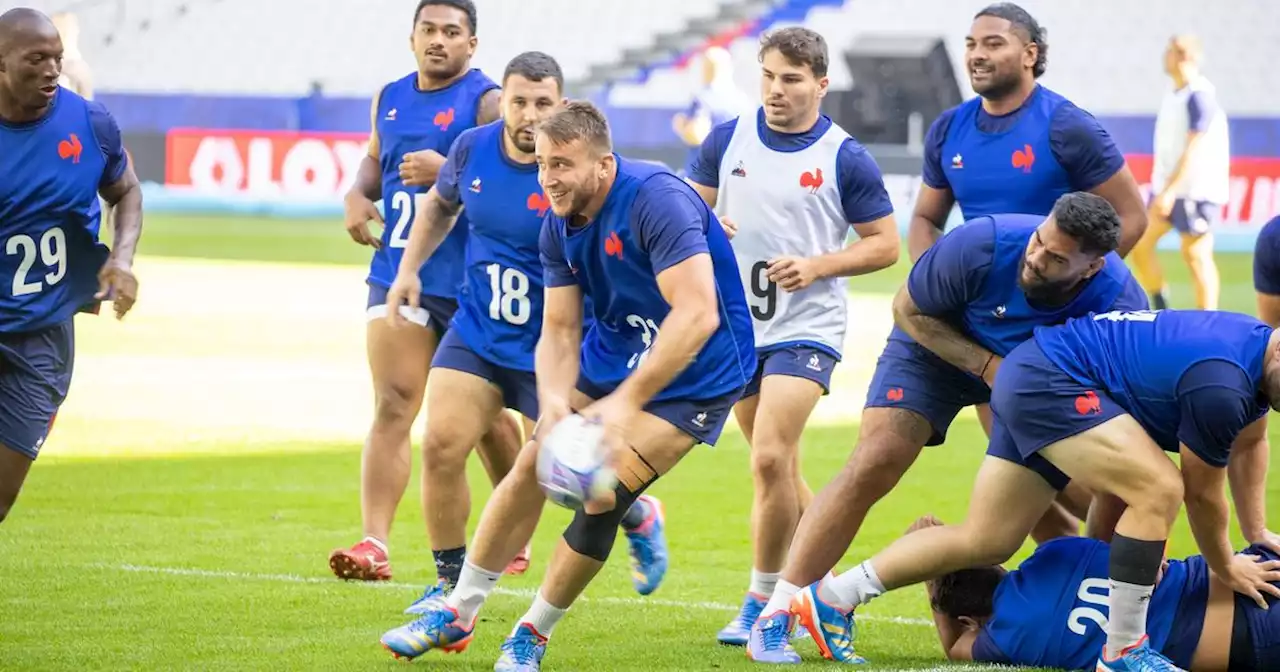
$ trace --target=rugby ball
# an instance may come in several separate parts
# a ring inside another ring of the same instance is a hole
[[[571,413],[551,429],[539,448],[536,465],[538,483],[549,500],[568,509],[581,509],[585,501],[592,499],[614,489],[617,483],[616,472],[606,464],[606,452],[603,440],[605,431],[602,424]]]

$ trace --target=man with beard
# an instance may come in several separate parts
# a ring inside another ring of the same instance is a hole
[[[370,106],[372,130],[367,156],[362,159],[354,185],[345,198],[346,229],[355,242],[375,248],[368,277],[367,349],[375,396],[375,414],[362,456],[361,499],[364,539],[353,546],[332,551],[329,566],[340,579],[387,580],[391,578],[387,543],[392,519],[410,478],[410,428],[421,406],[433,354],[457,306],[457,293],[463,278],[466,215],[420,270],[421,290],[417,308],[399,307],[411,326],[393,330],[386,319],[386,293],[394,279],[408,239],[416,205],[436,179],[450,147],[463,130],[497,120],[500,94],[497,84],[469,63],[476,47],[477,12],[472,0],[419,0],[409,43],[417,59],[417,71],[385,86]],[[520,429],[514,418],[503,412],[480,444],[480,455],[494,483],[508,471],[521,444]],[[432,538],[438,576],[452,583],[457,579],[466,549],[439,545]],[[512,571],[523,571],[528,565],[527,552],[513,564]],[[383,225],[381,236],[371,235],[369,221]],[[381,197],[386,217],[374,203]]]
[[[515,57],[507,66],[502,80],[501,120],[463,132],[452,146],[438,180],[420,205],[394,282],[387,295],[387,306],[419,308],[422,285],[419,272],[424,262],[446,240],[462,208],[469,214],[465,277],[459,296],[459,305],[436,352],[426,390],[427,424],[423,447],[424,507],[433,547],[464,547],[471,502],[465,474],[468,453],[505,407],[523,414],[528,436],[539,414],[533,355],[541,329],[544,291],[538,245],[543,218],[550,205],[538,182],[534,151],[534,126],[558,110],[562,103],[563,74],[556,60],[542,52],[526,52]],[[665,551],[660,520],[635,532],[660,511],[657,501],[647,496],[638,500],[622,523],[634,543],[659,547],[665,572]],[[420,614],[449,588],[443,577],[406,611]],[[388,310],[386,319],[401,327],[407,322],[397,310]]]
[[[972,89],[979,96],[939,115],[926,134],[923,181],[909,228],[909,252],[914,261],[942,234],[953,205],[959,204],[964,220],[1001,213],[1047,214],[1061,194],[1085,190],[1107,199],[1121,216],[1122,228],[1118,252],[1123,258],[1140,239],[1147,225],[1146,211],[1138,186],[1108,134],[1089,113],[1036,82],[1047,68],[1048,45],[1045,31],[1027,11],[1013,3],[996,3],[977,13],[966,41],[966,64]]]
[[[536,143],[539,180],[552,206],[541,231],[540,250],[545,286],[543,330],[535,354],[540,419],[536,435],[484,507],[460,581],[443,603],[431,606],[418,620],[383,634],[382,643],[398,657],[414,658],[432,649],[460,652],[471,643],[480,611],[506,564],[536,527],[545,498],[536,478],[536,456],[547,431],[575,411],[603,428],[602,444],[618,476],[618,486],[584,504],[566,529],[532,605],[502,645],[495,671],[537,672],[554,628],[604,565],[630,505],[699,443],[714,444],[756,366],[751,321],[732,248],[714,213],[690,186],[666,169],[616,156],[604,114],[589,102],[573,101],[539,125]],[[583,336],[584,301],[590,297],[594,321]]]
[[[747,643],[752,658],[760,662],[797,663],[800,659],[789,643],[793,597],[825,575],[847,551],[871,507],[894,487],[926,445],[941,445],[954,418],[964,407],[989,402],[992,382],[1001,358],[1031,336],[1034,329],[1088,313],[1146,308],[1145,295],[1115,251],[1121,224],[1113,208],[1103,198],[1086,193],[1070,193],[1060,197],[1049,216],[1011,215],[986,216],[967,222],[943,237],[918,260],[892,305],[896,324],[870,382],[868,400],[887,400],[885,405],[868,403],[863,412],[858,443],[844,469],[823,489],[803,516],[780,581]],[[858,661],[851,640],[813,633],[824,657],[845,662]]]

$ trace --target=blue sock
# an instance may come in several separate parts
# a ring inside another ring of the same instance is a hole
[[[625,514],[621,522],[621,526],[626,530],[634,530],[643,524],[649,515],[649,506],[642,500],[638,500],[633,503]]]
[[[457,584],[465,560],[466,548],[465,546],[454,549],[433,550],[433,554],[437,571],[437,578],[446,581],[450,589]]]

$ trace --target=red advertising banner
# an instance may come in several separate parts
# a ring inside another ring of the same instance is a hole
[[[1229,229],[1251,229],[1260,227],[1272,218],[1280,214],[1280,159],[1270,158],[1238,157],[1231,160],[1231,178],[1230,201],[1224,206],[1223,227]],[[1149,155],[1127,155],[1126,159],[1131,170],[1145,193],[1149,192],[1153,158]]]
[[[359,166],[366,153],[368,135],[357,133],[317,133],[184,129],[173,129],[166,137],[165,186],[187,189],[204,193],[223,193],[262,197],[306,200],[321,199],[340,199],[353,183]]]

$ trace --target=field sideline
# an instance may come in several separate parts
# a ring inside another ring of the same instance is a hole
[[[395,582],[377,587],[329,579],[324,556],[357,536],[359,450],[371,409],[363,336],[366,249],[352,245],[337,222],[154,216],[148,219],[137,269],[142,285],[137,311],[120,324],[104,316],[79,318],[76,383],[16,508],[0,533],[0,669],[218,669],[371,668],[394,664],[377,645],[377,636],[405,619],[399,612],[433,575],[413,479],[392,537]],[[751,554],[747,540],[750,478],[746,445],[734,430],[717,447],[699,449],[653,492],[666,500],[674,560],[666,584],[650,599],[631,591],[620,544],[615,559],[557,632],[546,659],[546,669],[753,669],[739,651],[716,647],[713,634],[727,621],[745,589]],[[909,269],[905,260],[882,274],[852,281],[851,328],[846,358],[805,442],[804,472],[816,489],[839,467],[856,439],[856,421],[873,363],[891,323],[887,302]],[[950,445],[926,452],[917,467],[874,513],[846,562],[862,559],[899,535],[916,516],[931,512],[948,521],[961,518],[984,442],[973,415],[964,414],[952,429]],[[865,610],[860,649],[878,669],[935,668],[943,663],[921,590],[913,589],[886,596]],[[528,602],[568,512],[549,506],[535,542],[534,567],[527,576],[503,581],[467,654],[427,657],[416,664],[443,669],[490,670],[502,638]],[[1224,308],[1253,312],[1248,255],[1221,255]],[[1165,255],[1177,303],[1190,297],[1175,255]],[[489,488],[478,465],[471,473],[477,515]],[[1171,546],[1174,555],[1195,552],[1184,523]],[[1280,495],[1280,478],[1269,478],[1271,501]],[[817,662],[816,648],[805,641],[801,654]]]

